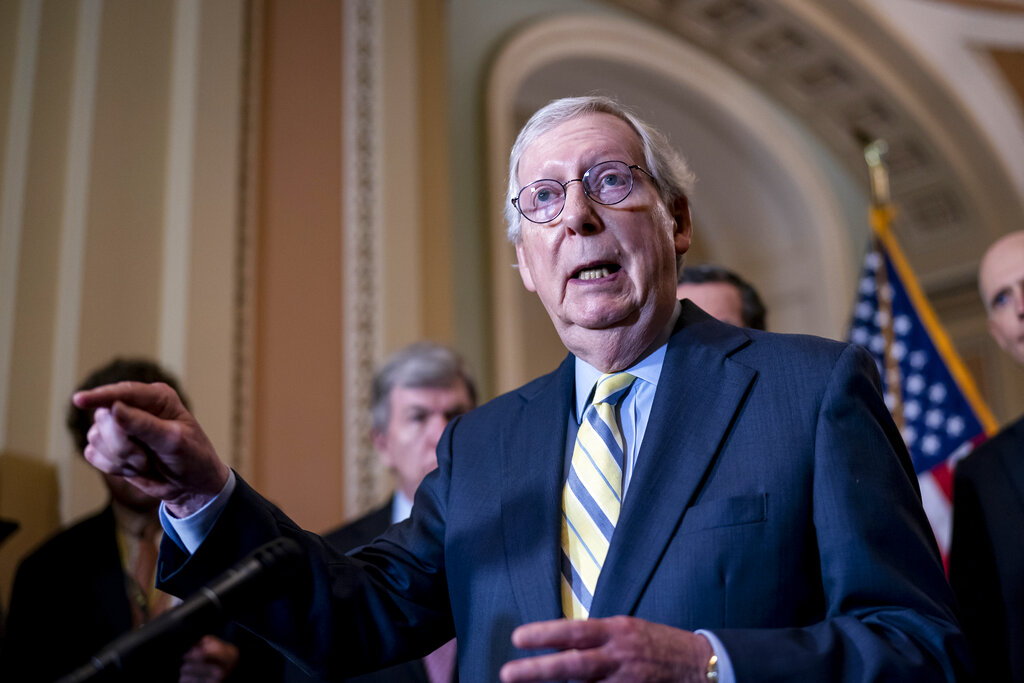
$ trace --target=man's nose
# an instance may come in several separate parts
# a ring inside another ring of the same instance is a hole
[[[583,188],[582,182],[575,180],[569,183],[565,189],[565,203],[560,218],[564,229],[568,232],[584,235],[591,234],[598,230],[600,222],[596,209],[597,204],[588,197]]]

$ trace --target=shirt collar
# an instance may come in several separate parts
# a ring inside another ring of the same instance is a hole
[[[589,402],[592,391],[598,380],[603,373],[578,357],[575,357],[575,380],[576,414],[577,423],[581,421],[583,413]],[[625,370],[639,379],[649,383],[656,389],[667,349],[667,342],[634,365]]]
[[[396,490],[394,496],[391,513],[391,520],[392,524],[400,522],[408,518],[411,514],[413,503],[401,490]]]

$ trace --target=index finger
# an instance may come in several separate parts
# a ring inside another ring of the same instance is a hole
[[[512,638],[513,645],[522,649],[586,649],[600,646],[606,641],[605,630],[599,620],[581,620],[560,619],[531,623],[520,626],[513,631]]]
[[[86,410],[102,407],[110,407],[117,401],[146,410],[152,410],[160,407],[163,403],[163,394],[160,385],[129,381],[122,381],[76,392],[72,395],[72,401],[75,406],[81,409]]]

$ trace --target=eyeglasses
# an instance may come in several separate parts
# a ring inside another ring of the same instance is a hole
[[[569,180],[563,183],[552,179],[543,179],[530,183],[522,188],[517,197],[511,199],[512,204],[516,207],[523,217],[534,223],[546,223],[555,219],[564,208],[566,197],[566,188],[570,183],[579,181],[587,197],[601,205],[613,205],[623,201],[631,192],[634,182],[633,169],[637,169],[653,179],[653,175],[638,165],[629,165],[620,161],[604,161],[593,166],[585,172],[581,178]]]

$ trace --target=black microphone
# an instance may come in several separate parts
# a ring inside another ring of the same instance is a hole
[[[172,650],[182,653],[202,636],[219,626],[255,598],[263,602],[283,592],[289,582],[284,580],[304,556],[300,547],[293,539],[280,537],[263,545],[200,589],[185,601],[140,628],[116,638],[91,658],[90,662],[60,679],[57,683],[81,683],[114,680],[123,672],[136,669],[137,664],[151,662]]]

